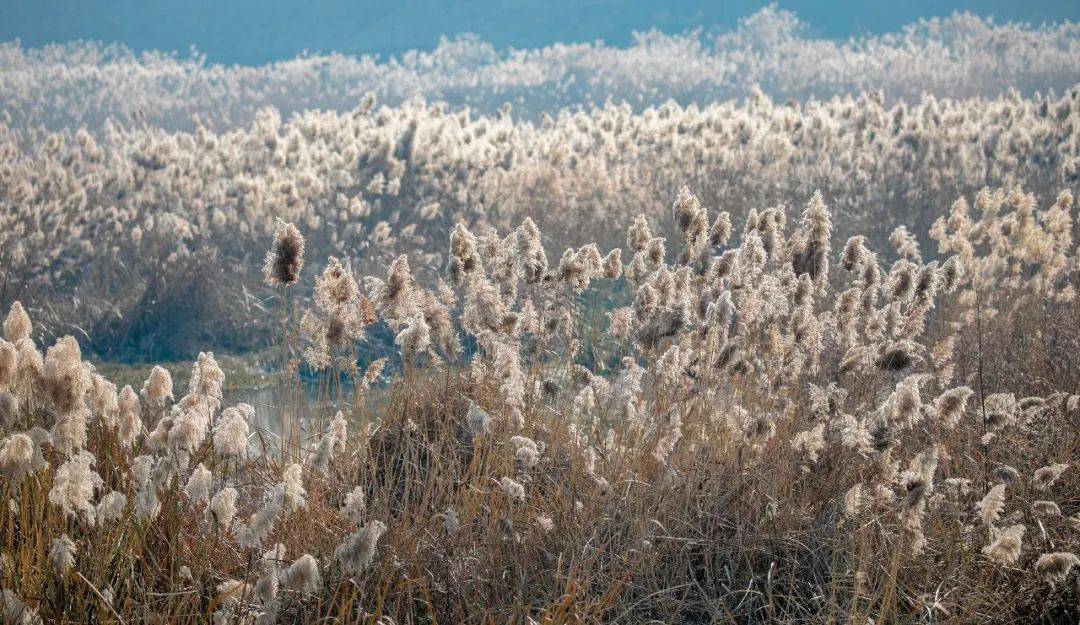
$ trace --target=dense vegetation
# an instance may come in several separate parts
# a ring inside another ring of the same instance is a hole
[[[670,252],[642,216],[629,229],[625,247],[603,256],[594,243],[569,251],[551,265],[531,219],[503,236],[456,227],[450,237],[448,279],[429,291],[412,277],[406,255],[395,259],[385,280],[367,276],[362,290],[350,267],[333,258],[315,279],[313,303],[300,315],[289,299],[303,275],[304,239],[294,226],[280,222],[263,270],[268,286],[280,291],[281,385],[289,390],[279,434],[249,428],[250,406],[222,406],[222,373],[211,353],[199,354],[187,392],[176,400],[169,373],[156,367],[140,392],[110,384],[82,359],[77,340],[64,336],[41,356],[22,306],[12,306],[0,345],[4,439],[0,460],[8,506],[0,532],[4,609],[23,623],[91,615],[98,619],[241,622],[478,621],[549,622],[685,621],[1067,622],[1077,617],[1078,480],[1074,462],[1080,403],[1071,355],[1077,347],[1075,208],[1067,190],[1045,211],[1019,189],[980,192],[971,204],[960,198],[931,230],[944,260],[925,261],[912,237],[894,236],[900,260],[885,266],[860,235],[832,249],[833,218],[820,195],[814,195],[793,228],[779,208],[751,212],[736,235],[728,213],[711,214],[684,188],[672,209],[681,236]],[[595,321],[577,318],[577,295],[609,280],[626,291],[632,305],[611,311],[602,337]],[[355,349],[376,319],[392,327],[399,373],[384,379],[385,358],[358,368]],[[300,359],[325,377],[318,400],[306,401],[299,388]],[[463,360],[462,337],[479,347]],[[590,351],[593,369],[576,364]]]
[[[966,15],[921,23],[899,34],[834,43],[804,38],[790,14],[769,8],[721,37],[646,35],[625,51],[598,44],[498,53],[471,39],[394,60],[309,57],[261,68],[225,67],[80,43],[35,50],[0,45],[0,495],[0,617],[4,622],[177,623],[1075,623],[1080,617],[1080,434],[1080,273],[1076,195],[1080,188],[1080,38],[1077,26],[1001,26]],[[278,422],[269,426],[227,392],[222,354],[274,362],[249,374],[273,381]],[[101,359],[147,362],[146,383],[110,382]],[[189,373],[148,363],[193,360]]]
[[[1020,184],[1045,197],[1080,181],[1080,90],[1059,96],[1022,99],[1015,92],[996,99],[940,100],[929,97],[915,104],[884,105],[876,93],[800,105],[776,105],[759,92],[745,102],[682,107],[671,103],[634,114],[629,107],[611,105],[579,113],[563,112],[538,124],[503,115],[478,117],[423,104],[376,108],[372,99],[347,113],[307,112],[284,123],[274,110],[263,111],[251,127],[217,134],[202,126],[192,133],[107,123],[103,137],[84,130],[50,133],[0,125],[0,203],[7,208],[0,217],[0,304],[20,300],[36,314],[45,339],[80,331],[94,352],[113,358],[152,360],[192,357],[207,346],[235,350],[267,344],[262,303],[270,296],[253,270],[278,217],[301,224],[316,263],[333,254],[363,273],[380,270],[401,253],[411,254],[418,277],[429,284],[447,263],[443,237],[458,222],[480,231],[512,228],[528,215],[546,232],[548,250],[594,242],[611,247],[636,214],[645,214],[664,237],[677,232],[664,207],[684,183],[692,185],[707,205],[724,207],[738,222],[754,208],[795,207],[819,189],[837,214],[836,241],[859,232],[881,247],[898,226],[922,233],[958,195],[971,196],[985,186]]]

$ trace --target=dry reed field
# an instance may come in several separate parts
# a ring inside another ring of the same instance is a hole
[[[333,258],[314,280],[314,300],[302,311],[289,297],[304,276],[305,239],[295,226],[280,222],[263,270],[267,284],[280,291],[281,384],[292,389],[283,437],[248,429],[246,405],[222,406],[222,373],[210,352],[198,355],[187,392],[173,388],[169,371],[155,367],[141,390],[118,389],[83,361],[78,341],[68,335],[41,352],[32,338],[33,322],[17,302],[6,317],[0,354],[4,495],[2,574],[6,615],[22,622],[92,615],[100,621],[165,622],[389,622],[848,621],[1065,621],[1076,616],[1080,519],[1075,456],[1080,397],[1067,354],[1076,350],[1074,204],[1067,190],[1042,210],[1034,197],[1014,187],[959,199],[931,230],[944,261],[924,261],[913,237],[896,234],[898,260],[887,266],[859,235],[832,249],[832,213],[816,194],[793,225],[778,208],[752,212],[738,233],[727,212],[713,216],[684,188],[671,207],[681,233],[670,254],[642,216],[629,228],[625,245],[604,255],[591,243],[550,264],[532,220],[503,235],[458,227],[450,234],[447,278],[429,291],[412,277],[407,256],[394,260],[385,279],[365,276],[362,289],[350,267]],[[603,335],[576,317],[575,295],[604,280],[628,291],[629,306],[610,311]],[[364,369],[356,367],[355,346],[376,319],[393,328],[395,351]],[[301,365],[328,377],[314,404],[298,392]],[[575,364],[588,348],[594,368]],[[467,360],[461,335],[476,346]]]
[[[262,100],[319,59],[262,69],[263,75],[152,56],[103,58],[82,44],[39,51],[0,46],[5,121],[0,122],[0,496],[0,615],[5,623],[413,624],[834,623],[1077,623],[1080,619],[1080,214],[1080,38],[1074,25],[1033,29],[958,16],[895,40],[887,37],[832,49],[838,83],[800,83],[782,60],[815,46],[764,26],[789,17],[770,8],[699,60],[730,68],[756,26],[784,41],[754,66],[804,99],[781,103],[770,85],[748,87],[738,101],[590,103],[608,82],[553,94],[585,104],[518,118],[511,106],[464,108],[452,96],[464,69],[354,61],[384,90],[336,111],[301,98],[287,118]],[[625,51],[588,46],[485,61],[474,96],[487,102],[540,87],[520,67],[610,67],[618,92],[726,95],[735,82],[638,85],[618,70],[642,56],[657,56],[657,76],[690,42],[656,35]],[[260,427],[252,405],[232,401],[218,355],[257,349],[268,355],[278,423]],[[117,110],[119,89],[188,72],[202,77],[147,118]],[[888,100],[885,77],[865,67],[908,67],[909,88],[938,69],[978,68],[978,78],[950,97],[943,82]],[[183,389],[166,367],[150,366],[144,383],[120,387],[98,371],[103,356],[146,362],[187,355],[192,363]],[[386,86],[407,73],[436,104],[399,97]],[[997,40],[1027,51],[1028,73],[1001,60]],[[206,120],[175,122],[202,98]],[[77,100],[80,88],[118,97]]]

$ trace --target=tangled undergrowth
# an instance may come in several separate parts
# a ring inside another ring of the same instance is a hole
[[[0,523],[0,574],[5,618],[15,622],[418,623],[1073,622],[1077,619],[1080,492],[1075,460],[1080,416],[1076,247],[1073,196],[1065,190],[1045,209],[1016,187],[958,200],[929,230],[939,249],[929,261],[907,229],[894,232],[896,262],[886,265],[863,236],[834,249],[832,216],[819,193],[791,225],[782,207],[750,211],[737,234],[729,214],[710,215],[689,189],[681,190],[669,215],[681,236],[673,246],[642,216],[629,229],[625,247],[604,254],[593,244],[568,250],[552,264],[531,219],[504,235],[457,226],[450,235],[448,272],[431,290],[413,278],[406,255],[394,259],[385,278],[355,279],[352,263],[331,258],[315,281],[312,302],[300,297],[306,247],[299,228],[280,222],[263,272],[280,297],[273,323],[280,337],[283,423],[276,433],[250,428],[250,406],[222,406],[222,374],[211,353],[200,354],[184,394],[159,367],[140,389],[117,389],[84,361],[76,338],[62,337],[41,353],[22,305],[11,306],[0,345],[0,474],[5,507]],[[600,286],[624,291],[630,304],[597,323],[578,314],[581,297]],[[357,361],[358,344],[378,325],[393,331],[395,352],[373,362]],[[300,369],[321,372],[318,401],[300,392]]]

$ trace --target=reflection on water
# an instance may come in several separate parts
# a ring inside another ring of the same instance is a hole
[[[234,406],[239,403],[246,403],[252,406],[255,412],[255,419],[248,424],[254,430],[258,430],[275,439],[282,434],[282,416],[289,417],[290,411],[283,412],[283,408],[290,400],[290,394],[275,385],[270,387],[226,390],[223,394],[223,406]],[[305,387],[300,408],[302,417],[316,401],[315,390]],[[308,419],[301,419],[302,437],[306,437],[310,433],[311,425]],[[291,419],[286,418],[284,425],[286,435],[290,434],[289,429]]]
[[[258,388],[228,389],[223,392],[223,408],[243,403],[249,404],[254,409],[255,417],[249,423],[252,436],[250,442],[258,449],[260,437],[268,449],[275,449],[283,435],[287,439],[294,440],[292,429],[294,414],[299,413],[300,435],[298,439],[305,445],[317,440],[329,425],[330,421],[339,409],[347,415],[354,414],[351,404],[353,391],[347,388],[340,391],[342,395],[341,401],[331,401],[327,396],[327,390],[316,385],[304,385],[301,397],[292,396],[290,392],[277,385]],[[299,402],[299,407],[290,408],[290,402]]]

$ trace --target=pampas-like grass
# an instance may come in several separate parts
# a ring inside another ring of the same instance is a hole
[[[49,492],[49,501],[53,504],[59,506],[67,516],[79,518],[92,526],[96,518],[96,510],[93,504],[94,497],[103,484],[103,480],[94,469],[96,458],[88,451],[80,451],[59,467],[53,480],[53,485]]]
[[[0,451],[0,474],[12,483],[16,483],[26,474],[32,470],[32,464],[34,448],[33,440],[24,433],[15,433],[3,441]]]
[[[297,282],[304,263],[305,241],[299,231],[293,224],[284,222],[279,220],[276,225],[274,235],[272,248],[267,254],[263,269],[264,279],[270,287],[284,287],[289,286]]]
[[[474,403],[470,403],[467,415],[467,426],[469,434],[475,438],[487,434],[490,428],[491,418],[489,414]]]
[[[1007,465],[1003,465],[994,469],[993,475],[996,480],[1004,484],[1010,484],[1019,479],[1020,475],[1016,469]]]
[[[361,525],[363,521],[366,510],[366,499],[362,487],[358,486],[349,492],[345,497],[340,511],[343,517],[355,525]]]
[[[1041,555],[1036,562],[1035,567],[1036,571],[1045,579],[1052,584],[1060,583],[1065,581],[1073,567],[1080,566],[1080,557],[1072,553],[1066,552],[1056,552]]]
[[[264,492],[263,503],[252,515],[248,523],[239,527],[236,532],[240,545],[246,548],[252,548],[262,545],[271,531],[278,517],[284,509],[287,486],[282,482]]]
[[[1055,463],[1050,465],[1042,467],[1035,472],[1032,479],[1032,484],[1036,489],[1044,491],[1050,489],[1053,485],[1065,472],[1069,468],[1069,464],[1065,463]]]
[[[237,511],[236,505],[239,497],[238,492],[234,487],[226,486],[214,495],[207,510],[207,515],[212,517],[216,524],[223,529],[228,529],[236,515]]]
[[[525,499],[525,491],[523,485],[508,476],[502,476],[498,481],[500,487],[504,495],[513,502],[519,503],[523,503]]]
[[[58,578],[64,577],[73,568],[77,550],[73,541],[65,534],[53,539],[49,551],[49,561],[54,575]]]
[[[241,406],[227,408],[223,411],[220,418],[213,429],[213,443],[216,451],[226,457],[242,458],[246,457],[248,451],[249,417]],[[248,413],[253,415],[253,409]]]
[[[141,394],[143,398],[149,405],[157,407],[162,407],[167,399],[172,399],[173,395],[173,385],[172,378],[167,370],[159,366],[154,366],[149,376],[142,389]]]
[[[122,492],[112,491],[102,497],[96,508],[97,522],[103,523],[120,519],[127,505],[127,497]]]
[[[937,418],[941,419],[946,426],[951,428],[955,427],[962,417],[968,400],[974,391],[968,387],[960,386],[949,390],[938,396],[934,403],[934,411]]]
[[[304,595],[310,595],[321,589],[322,581],[319,564],[315,558],[309,554],[304,554],[281,572],[281,581],[286,588]]]
[[[192,472],[184,488],[185,495],[194,501],[200,501],[209,504],[210,500],[210,491],[213,481],[213,474],[201,462]]]
[[[14,397],[8,391],[12,390],[17,380],[17,364],[18,354],[16,345],[0,338],[0,389],[4,389],[3,393],[4,397],[9,398]],[[10,406],[5,406],[2,408],[5,412],[0,416],[0,423],[6,425],[13,416],[13,412]]]
[[[992,527],[1000,518],[1004,508],[1006,484],[1002,483],[992,487],[980,501],[976,504],[976,508],[984,524]]]
[[[1037,515],[1045,517],[1061,517],[1061,509],[1055,502],[1046,500],[1037,500],[1032,503],[1032,511]]]
[[[30,338],[32,331],[32,324],[29,316],[20,301],[13,302],[3,323],[3,338],[8,342],[14,344],[21,340]]]
[[[865,497],[862,484],[856,484],[846,491],[843,500],[843,507],[845,515],[852,520],[857,519],[861,511],[865,505]]]
[[[1072,396],[1045,388],[1069,374],[1019,370],[1001,355],[1037,364],[1040,350],[995,345],[1039,335],[1027,323],[1053,324],[1053,293],[1075,274],[1056,272],[1057,287],[1014,281],[1017,266],[1042,271],[1031,250],[1063,239],[1060,216],[1037,210],[1023,194],[992,193],[977,204],[1016,206],[978,229],[952,218],[937,230],[952,250],[972,243],[953,295],[942,287],[944,268],[911,247],[886,282],[869,238],[855,239],[832,260],[832,213],[815,197],[792,231],[781,207],[754,211],[731,250],[714,250],[706,207],[688,190],[675,201],[675,261],[644,217],[626,237],[639,249],[620,276],[621,253],[602,257],[596,244],[572,248],[550,269],[535,223],[500,235],[494,227],[455,230],[449,271],[458,284],[431,283],[422,267],[397,254],[382,278],[364,279],[365,298],[346,261],[328,262],[312,300],[282,311],[283,400],[295,433],[274,446],[246,403],[222,409],[229,393],[222,367],[211,352],[200,352],[179,400],[166,369],[152,369],[141,395],[114,385],[85,361],[77,343],[61,338],[42,359],[33,340],[19,339],[1,391],[12,398],[0,441],[0,468],[8,509],[0,578],[26,580],[16,589],[47,617],[68,621],[75,609],[137,621],[163,611],[181,621],[312,622],[363,616],[473,623],[497,611],[553,620],[564,604],[583,622],[691,617],[705,606],[724,605],[736,619],[818,622],[833,613],[861,621],[889,605],[885,621],[912,622],[917,610],[897,597],[940,591],[951,613],[973,620],[993,608],[1005,618],[1059,609],[1056,597],[1041,607],[1024,597],[1068,568],[1060,557],[1032,566],[1036,553],[1075,553],[1071,503]],[[350,316],[360,331],[324,335],[328,367],[300,364],[313,336],[293,323],[304,307],[322,331]],[[80,549],[62,575],[34,576],[31,566],[52,568],[51,541],[66,533]],[[622,306],[605,317],[585,305],[600,290]],[[375,358],[377,336],[389,353],[395,336],[404,357]],[[784,583],[743,595],[771,579],[812,579],[810,585]],[[298,385],[315,378],[315,401]],[[307,297],[299,280],[292,295]]]
[[[1002,566],[1009,566],[1015,564],[1021,554],[1022,542],[1026,529],[1023,525],[1011,525],[997,532],[997,537],[989,544],[982,548],[982,552],[994,562]]]
[[[387,526],[380,521],[375,520],[368,523],[353,534],[337,547],[335,554],[344,569],[348,572],[353,574],[358,573],[371,565],[374,559],[379,540],[387,530]]]
[[[127,448],[133,447],[138,438],[142,434],[143,424],[141,417],[141,406],[138,397],[130,385],[123,388],[119,394],[117,402],[118,415],[118,434],[121,445]]]

